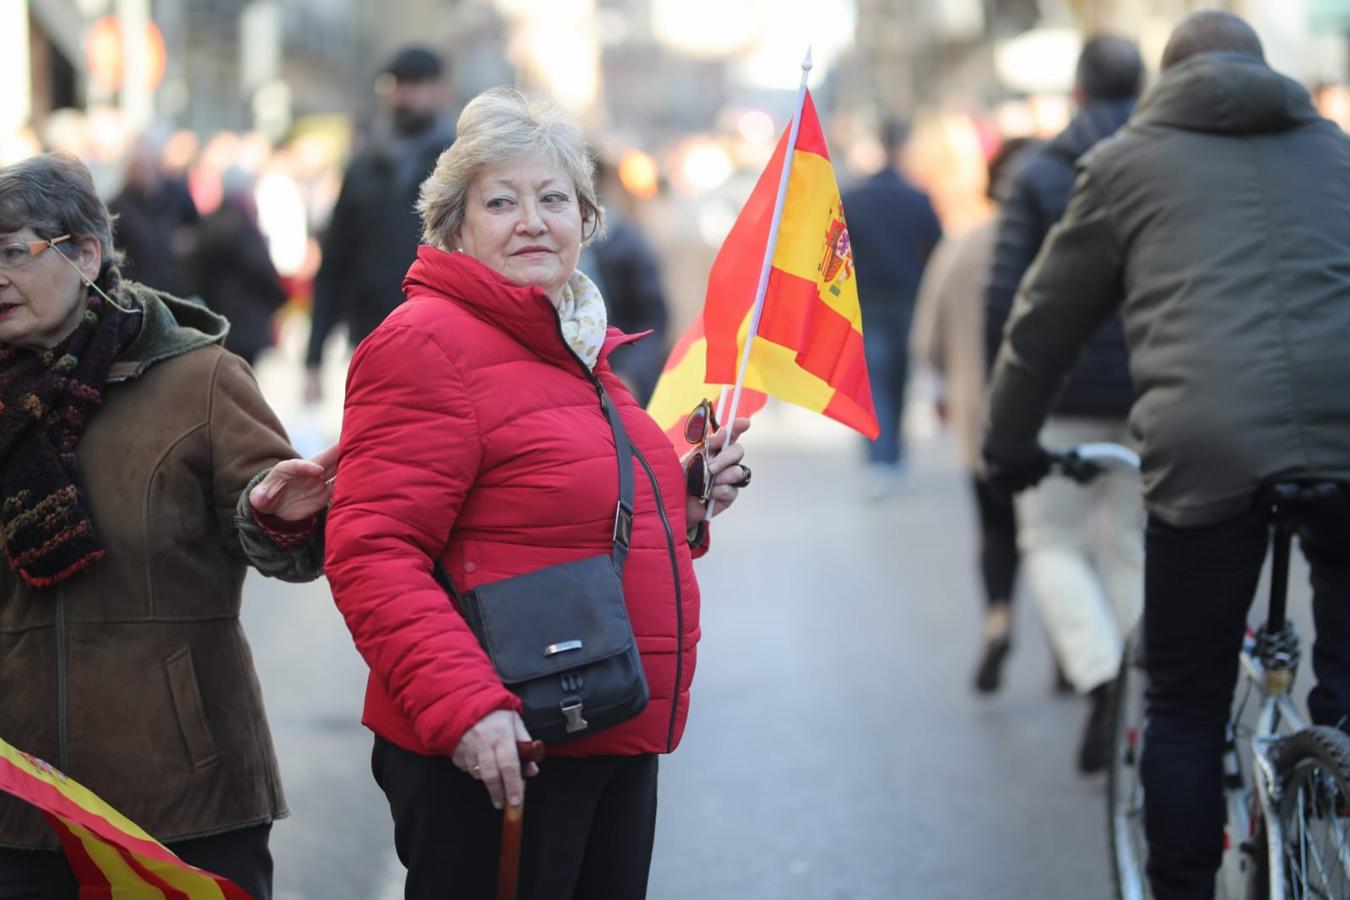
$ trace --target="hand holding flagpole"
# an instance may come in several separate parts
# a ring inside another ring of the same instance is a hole
[[[809,74],[813,66],[811,50],[809,46],[801,65],[802,70],[798,93],[767,242],[765,248],[762,265],[748,332],[740,360],[729,413],[726,418],[727,425],[725,437],[719,453],[732,443],[733,427],[744,384],[752,347],[760,323],[777,243],[779,228],[793,161],[808,84]],[[716,500],[710,500],[706,519],[711,519],[716,511]]]

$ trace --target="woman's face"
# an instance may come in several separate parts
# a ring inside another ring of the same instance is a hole
[[[582,221],[576,188],[562,166],[541,154],[518,155],[481,169],[468,186],[463,220],[455,241],[458,248],[519,285],[538,285],[554,300],[574,273],[580,253]]]
[[[87,305],[87,288],[69,259],[61,259],[61,247],[74,246],[79,252],[73,263],[91,279],[99,272],[101,253],[98,242],[91,237],[68,240],[55,246],[46,245],[35,255],[20,254],[11,247],[41,239],[30,229],[26,227],[17,231],[0,233],[0,263],[17,261],[17,265],[0,266],[0,343],[36,350],[49,349],[56,346],[75,329]]]

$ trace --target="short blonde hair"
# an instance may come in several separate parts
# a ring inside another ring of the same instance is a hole
[[[480,94],[468,103],[459,117],[455,142],[441,154],[433,172],[421,185],[417,208],[423,222],[423,242],[444,250],[452,250],[454,236],[463,223],[468,186],[483,167],[522,153],[544,153],[561,165],[574,184],[583,224],[583,244],[604,233],[604,217],[594,188],[594,161],[589,153],[582,130],[574,118],[555,103],[540,96],[528,97],[514,88],[492,88]]]

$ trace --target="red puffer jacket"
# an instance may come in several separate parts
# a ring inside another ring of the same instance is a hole
[[[408,299],[359,347],[349,370],[336,491],[327,522],[326,570],[336,601],[370,670],[363,721],[371,730],[404,749],[428,755],[451,755],[465,731],[492,710],[518,708],[464,621],[432,576],[433,559],[439,559],[458,590],[609,551],[618,495],[616,449],[590,373],[564,342],[555,310],[541,289],[517,286],[465,254],[422,247],[404,283]],[[687,541],[683,471],[669,441],[613,374],[605,358],[612,348],[633,339],[612,329],[593,374],[613,397],[635,450],[635,520],[623,579],[627,606],[649,683],[650,702],[643,714],[621,725],[549,750],[559,756],[669,752],[678,744],[684,726],[699,634],[699,594]]]

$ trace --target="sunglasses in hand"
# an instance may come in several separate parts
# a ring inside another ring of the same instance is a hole
[[[711,496],[714,485],[714,475],[711,469],[710,462],[715,452],[711,445],[712,438],[719,428],[711,401],[704,398],[689,415],[686,421],[684,436],[688,443],[701,445],[690,459],[686,468],[686,488],[689,495],[697,498],[706,505]]]

